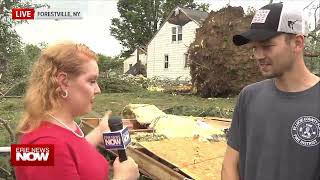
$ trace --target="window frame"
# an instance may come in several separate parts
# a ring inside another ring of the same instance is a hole
[[[171,28],[171,32],[172,36],[171,37],[171,41],[173,42],[177,41],[177,37],[176,30],[177,32],[177,27],[176,26]]]
[[[182,26],[178,25],[174,26],[171,28],[171,42],[178,42],[182,41],[183,37],[182,28]]]
[[[165,54],[164,57],[164,69],[168,69],[169,67],[169,58],[168,54]]]
[[[184,68],[186,68],[190,67],[189,54],[188,53],[184,53]]]

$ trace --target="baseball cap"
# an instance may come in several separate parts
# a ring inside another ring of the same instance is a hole
[[[271,38],[281,33],[300,34],[306,36],[308,33],[308,26],[307,19],[302,9],[295,9],[290,7],[286,4],[282,3],[271,3],[259,9],[255,14],[252,20],[251,25],[249,30],[243,33],[239,34],[233,36],[233,43],[238,46],[246,44],[253,41],[263,41]]]

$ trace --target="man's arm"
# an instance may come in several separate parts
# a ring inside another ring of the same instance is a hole
[[[229,146],[227,146],[226,152],[224,157],[224,161],[222,167],[221,176],[221,180],[240,180],[239,169],[239,152],[231,147]]]

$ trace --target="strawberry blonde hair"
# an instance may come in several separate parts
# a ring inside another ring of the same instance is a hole
[[[89,60],[93,60],[97,61],[97,55],[84,44],[77,44],[70,42],[65,42],[63,43],[55,44],[42,51],[40,56],[33,66],[26,93],[24,100],[24,111],[16,129],[16,134],[18,137],[23,134],[31,131],[39,127],[43,118],[45,117],[47,112],[60,107],[59,98],[61,96],[62,92],[57,80],[56,77],[59,72],[64,72],[68,74],[68,77],[76,77],[83,73],[82,70],[82,65]]]

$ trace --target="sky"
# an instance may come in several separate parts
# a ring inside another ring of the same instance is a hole
[[[83,43],[87,45],[96,52],[109,56],[115,56],[119,55],[122,49],[120,42],[110,35],[111,18],[116,18],[120,16],[117,10],[117,0],[38,0],[33,0],[32,3],[47,3],[53,8],[60,8],[71,9],[76,8],[81,10],[84,14],[82,19],[78,20],[74,19],[75,20],[30,20],[26,23],[15,26],[17,33],[21,36],[24,43],[37,44],[41,42],[47,42],[49,45],[61,41],[73,41],[79,43]],[[195,2],[202,3],[209,3],[209,10],[217,10],[225,6],[229,3],[232,6],[241,6],[246,9],[249,6],[253,7],[257,9],[269,3],[269,0],[195,0]],[[314,0],[290,0],[290,4],[293,6],[306,6]],[[273,2],[278,2],[281,0],[273,0]]]

